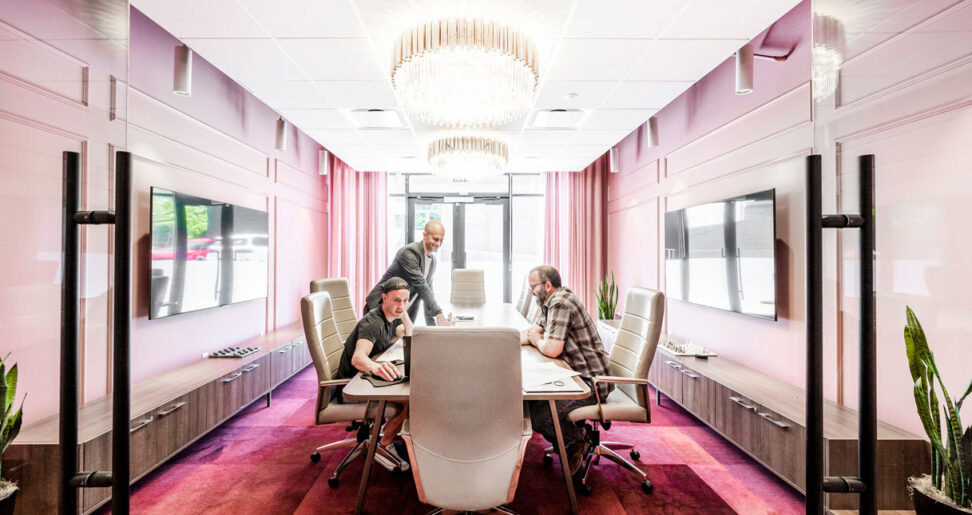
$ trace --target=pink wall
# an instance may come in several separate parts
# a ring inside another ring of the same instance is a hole
[[[919,434],[924,434],[915,412],[902,338],[905,304],[914,308],[922,321],[950,392],[956,397],[967,386],[972,365],[972,296],[967,294],[972,275],[962,258],[972,250],[966,224],[972,192],[967,170],[972,155],[966,142],[972,123],[968,93],[972,88],[971,41],[972,3],[949,1],[902,5],[886,3],[858,11],[852,5],[839,14],[848,33],[847,57],[841,72],[840,94],[815,104],[810,97],[810,2],[802,3],[754,41],[757,53],[777,53],[765,47],[797,45],[787,62],[757,60],[753,94],[734,96],[732,57],[657,114],[661,147],[650,151],[642,146],[644,126],[619,142],[620,172],[611,177],[609,196],[609,261],[622,288],[637,285],[665,289],[663,212],[770,187],[777,191],[777,321],[766,321],[673,300],[667,302],[666,331],[675,338],[700,340],[720,355],[797,385],[805,383],[804,262],[804,157],[812,152],[824,156],[824,212],[855,211],[857,155],[876,154],[878,386],[879,418]],[[857,407],[857,319],[856,234],[829,232],[824,239],[825,396]],[[965,407],[965,418],[972,417],[972,408]]]

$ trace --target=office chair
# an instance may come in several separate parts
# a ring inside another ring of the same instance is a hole
[[[353,330],[358,321],[351,297],[348,279],[343,277],[337,278],[324,278],[310,281],[310,293],[325,291],[329,293],[331,301],[331,306],[340,339],[344,342]]]
[[[450,300],[452,304],[467,305],[481,305],[485,303],[484,277],[484,270],[478,269],[454,269],[452,275],[452,287]]]
[[[646,474],[615,451],[622,449],[632,449],[629,454],[633,460],[640,459],[640,454],[631,444],[600,441],[600,426],[608,431],[612,421],[650,423],[650,404],[647,391],[647,377],[658,343],[664,311],[664,293],[636,287],[628,290],[617,339],[609,357],[610,376],[595,376],[595,384],[602,382],[614,383],[616,387],[605,400],[597,396],[597,403],[572,410],[567,416],[571,422],[593,421],[592,447],[584,459],[579,490],[586,494],[591,492],[588,475],[592,462],[597,463],[602,455],[641,477],[643,492],[652,493],[653,486]],[[553,448],[548,448],[544,457],[545,465],[552,463]]]
[[[515,306],[516,310],[524,317],[527,317],[534,297],[531,295],[528,277],[524,281],[521,293]]]
[[[357,431],[356,437],[321,445],[311,455],[311,461],[318,462],[322,451],[344,448],[351,448],[329,478],[328,483],[331,488],[336,488],[339,483],[338,476],[353,459],[367,449],[366,445],[370,438],[371,423],[381,423],[381,416],[394,417],[402,408],[395,404],[388,404],[384,414],[377,413],[377,405],[369,403],[357,403],[345,404],[329,402],[331,388],[347,384],[351,379],[335,379],[344,347],[338,334],[332,313],[329,294],[323,291],[309,294],[301,299],[300,305],[304,332],[319,382],[315,412],[315,424],[348,423],[347,431]],[[390,460],[401,470],[402,463],[379,447],[383,457]]]
[[[419,500],[440,508],[432,513],[440,513],[443,509],[466,511],[491,509],[511,513],[500,505],[513,501],[527,443],[532,435],[531,422],[523,403],[519,333],[511,328],[416,327],[411,342],[410,400],[409,417],[402,432],[407,446]]]

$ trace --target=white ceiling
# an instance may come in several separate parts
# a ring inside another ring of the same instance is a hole
[[[428,172],[424,146],[445,131],[404,118],[404,129],[359,129],[352,119],[352,109],[402,110],[389,81],[393,38],[416,23],[444,17],[479,17],[513,25],[532,35],[539,49],[541,78],[533,109],[518,120],[484,133],[504,139],[510,146],[510,172],[571,171],[581,170],[797,4],[797,0],[472,0],[134,0],[133,5],[358,171]],[[540,109],[581,109],[580,123],[575,129],[530,129],[527,124]]]

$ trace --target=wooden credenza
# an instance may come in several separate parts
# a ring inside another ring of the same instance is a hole
[[[677,356],[659,346],[649,372],[649,382],[661,393],[684,408],[801,492],[805,492],[805,441],[806,435],[805,390],[752,369],[722,358],[699,359],[692,356]],[[883,510],[913,510],[906,486],[907,477],[929,472],[930,446],[923,438],[879,421],[877,455],[877,506]],[[825,400],[824,446],[826,474],[830,476],[855,476],[857,472],[857,411]],[[857,509],[857,494],[825,494],[828,509]]]
[[[131,481],[136,481],[251,403],[265,396],[269,404],[272,389],[311,363],[310,354],[299,323],[237,344],[244,347],[259,347],[260,351],[240,359],[205,359],[164,373],[133,385],[131,394],[133,418],[130,425]],[[58,417],[55,415],[24,427],[4,456],[4,473],[20,485],[16,514],[57,514],[59,469],[58,440]],[[112,412],[112,397],[106,396],[84,404],[79,408],[79,466],[82,471],[111,470]],[[111,488],[86,488],[78,490],[80,512],[89,513],[109,500]]]

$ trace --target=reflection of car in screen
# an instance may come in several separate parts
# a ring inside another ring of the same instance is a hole
[[[204,260],[208,258],[214,238],[191,238],[187,240],[186,260],[191,261],[199,259]],[[153,245],[153,249],[151,255],[151,260],[170,260],[175,258],[175,251],[173,242],[167,242],[160,245]]]
[[[267,234],[234,234],[230,241],[230,248],[233,260],[243,261],[252,260],[265,261],[267,256],[269,240]],[[219,255],[223,250],[223,245],[222,238],[215,238],[213,242],[208,248],[208,252],[212,253],[214,257]]]

